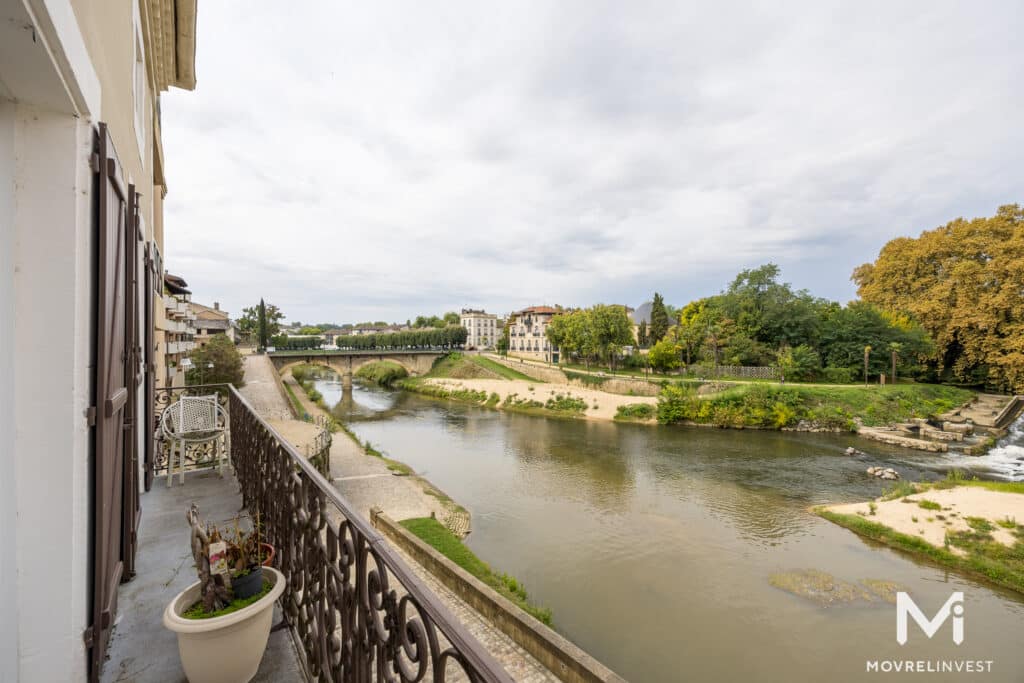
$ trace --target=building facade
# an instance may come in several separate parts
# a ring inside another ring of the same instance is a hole
[[[237,340],[236,329],[227,312],[222,310],[218,302],[214,302],[212,307],[206,306],[193,301],[191,307],[195,320],[195,343],[198,348],[204,347],[211,337],[218,334],[226,335],[233,343]]]
[[[0,682],[99,681],[110,630],[117,617],[116,586],[133,578],[139,491],[145,486],[144,464],[150,456],[158,338],[156,320],[162,313],[165,178],[158,98],[168,87],[195,88],[195,0],[0,0],[0,454],[0,667]],[[57,319],[68,333],[40,334]]]
[[[509,347],[508,354],[512,356],[555,363],[559,363],[559,349],[551,344],[546,335],[547,328],[553,318],[561,312],[558,308],[547,306],[533,306],[511,314],[507,324],[509,328]]]
[[[483,310],[462,309],[460,315],[460,325],[467,330],[466,346],[481,349],[492,348],[500,337],[500,330],[497,315],[487,313]]]
[[[192,310],[191,293],[183,279],[165,272],[163,293],[154,309],[159,312],[156,318],[157,337],[156,342],[156,367],[155,380],[157,389],[183,387],[186,382],[186,373],[191,364],[190,355],[195,347],[195,315]]]

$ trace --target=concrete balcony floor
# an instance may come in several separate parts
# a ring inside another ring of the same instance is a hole
[[[162,618],[165,607],[178,593],[197,580],[189,545],[190,531],[184,514],[192,501],[198,505],[202,519],[226,527],[237,515],[247,519],[235,477],[227,471],[222,479],[213,471],[187,472],[184,487],[176,481],[168,490],[164,477],[155,479],[151,491],[140,496],[142,511],[138,540],[135,578],[119,587],[118,611],[102,676],[103,683],[146,682],[178,682],[186,680],[179,658],[176,634],[164,628]],[[271,632],[266,652],[254,681],[306,681],[290,630],[283,628]],[[275,607],[274,624],[281,622],[280,607]]]

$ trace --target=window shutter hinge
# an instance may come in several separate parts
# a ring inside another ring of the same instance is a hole
[[[83,631],[83,640],[87,648],[93,647],[94,643],[94,630],[92,626],[90,626]]]
[[[96,422],[96,406],[90,406],[85,410],[85,415],[87,422],[87,426],[95,426]]]
[[[90,168],[93,173],[98,173],[100,169],[99,154],[94,152],[90,156],[89,164]]]

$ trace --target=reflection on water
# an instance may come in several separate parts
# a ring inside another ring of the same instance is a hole
[[[991,681],[1019,680],[1024,671],[1019,645],[1024,606],[1018,597],[956,576],[865,541],[808,513],[815,503],[862,501],[879,494],[885,484],[864,474],[869,465],[894,466],[905,479],[937,479],[957,461],[903,451],[846,436],[639,426],[539,418],[441,402],[409,394],[359,386],[343,397],[340,385],[322,381],[317,386],[358,434],[425,475],[471,511],[474,530],[467,542],[486,562],[523,580],[534,599],[552,608],[557,629],[631,681],[721,680],[725,681],[866,680],[865,659],[994,659]],[[903,648],[895,642],[895,610],[888,602],[826,609],[768,585],[771,573],[804,568],[824,571],[850,583],[870,578],[894,581],[906,588],[926,612],[933,615],[955,589],[965,591],[967,640],[954,649],[946,627],[930,641],[918,634]],[[842,452],[851,444],[868,454],[851,458]],[[963,680],[936,674],[927,680]]]

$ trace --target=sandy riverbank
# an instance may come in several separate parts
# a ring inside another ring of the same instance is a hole
[[[960,486],[947,489],[933,489],[888,501],[876,500],[873,515],[869,503],[859,503],[829,506],[823,509],[840,514],[862,516],[865,520],[883,525],[897,532],[922,539],[937,547],[943,548],[947,532],[971,531],[966,518],[980,518],[989,521],[994,527],[991,532],[992,539],[1010,547],[1018,540],[1013,531],[998,525],[1000,521],[1013,520],[1024,523],[1024,494],[996,491],[974,486]],[[919,506],[922,500],[937,504],[941,509],[926,509]],[[952,547],[951,552],[964,554],[959,548]]]
[[[654,406],[659,400],[655,397],[633,396],[614,394],[567,384],[532,382],[521,380],[491,379],[464,379],[430,378],[425,383],[451,390],[463,390],[483,391],[490,395],[496,393],[500,398],[499,405],[509,396],[515,394],[520,399],[530,399],[543,403],[559,394],[584,400],[589,405],[584,415],[585,419],[600,420],[613,420],[619,406],[642,403]]]

